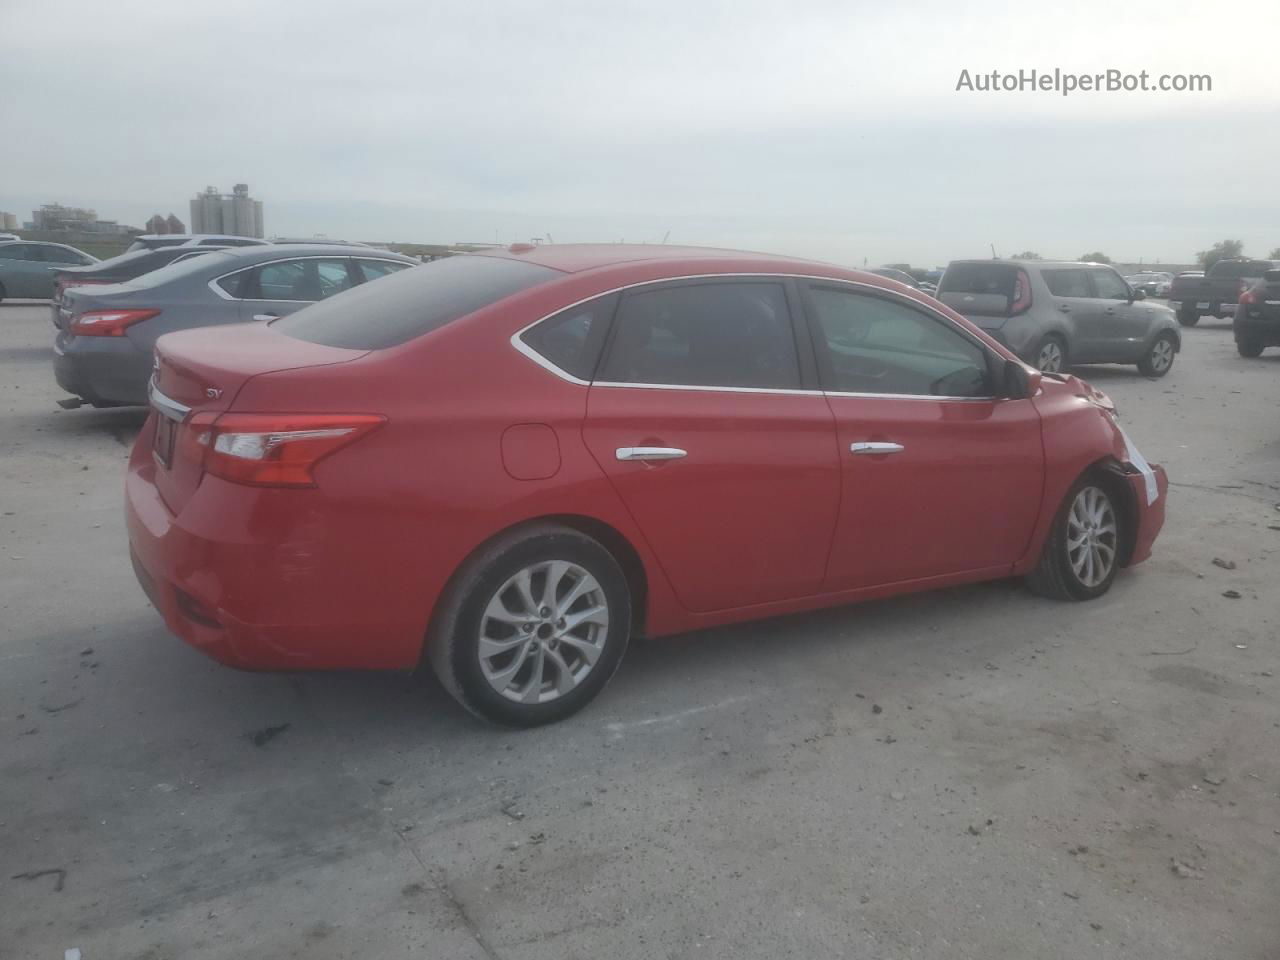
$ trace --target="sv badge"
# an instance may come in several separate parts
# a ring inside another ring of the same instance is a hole
[[[222,389],[211,387],[205,389],[206,398],[217,399],[221,397],[223,393]]]

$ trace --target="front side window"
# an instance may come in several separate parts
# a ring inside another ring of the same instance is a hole
[[[986,351],[942,320],[894,300],[832,287],[811,286],[809,291],[819,329],[819,348],[825,344],[824,385],[832,391],[873,394],[921,396],[974,397],[990,396]]]
[[[1059,297],[1090,298],[1092,294],[1086,269],[1067,268],[1065,269],[1045,269],[1041,271],[1052,296]]]
[[[1115,271],[1103,268],[1091,270],[1094,283],[1096,297],[1102,299],[1128,300],[1130,296],[1129,287]]]
[[[392,261],[357,259],[356,261],[365,282],[381,278],[406,268],[411,264]]]
[[[589,381],[592,377],[607,328],[620,296],[611,294],[571,307],[539,323],[521,335],[521,340],[538,354],[555,366],[580,380]]]

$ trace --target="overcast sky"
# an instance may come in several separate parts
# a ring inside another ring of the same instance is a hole
[[[791,253],[856,265],[906,261],[927,267],[960,257],[1033,251],[1066,258],[1098,249],[1119,260],[1186,260],[1218,239],[1238,237],[1255,256],[1280,246],[1280,3],[1251,0],[1227,4],[1081,3],[1053,10],[1030,2],[802,3],[688,0],[546,2],[258,0],[0,0],[0,207],[29,220],[33,206],[50,201],[95,207],[101,216],[139,226],[153,211],[188,219],[188,199],[205,186],[246,182],[263,204],[267,233],[428,242],[522,240],[550,234],[556,242],[618,240],[704,244]],[[957,93],[959,74],[1021,69],[1211,74],[1212,93]]]

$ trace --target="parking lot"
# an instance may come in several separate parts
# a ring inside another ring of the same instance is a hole
[[[1280,930],[1274,902],[1280,885],[1280,428],[1280,350],[1241,360],[1222,320],[1184,330],[1184,349],[1167,378],[1150,382],[1128,366],[1078,371],[1114,398],[1129,434],[1171,477],[1167,523],[1149,562],[1122,574],[1111,592],[1092,604],[1053,604],[1009,583],[975,586],[635,644],[610,688],[583,712],[560,724],[523,732],[484,726],[463,712],[432,680],[377,674],[281,675],[239,673],[214,664],[169,635],[137,586],[128,558],[121,508],[124,462],[145,410],[59,410],[47,304],[0,305],[0,852],[0,957],[166,958],[385,957],[481,958],[1002,957],[1274,958]]]

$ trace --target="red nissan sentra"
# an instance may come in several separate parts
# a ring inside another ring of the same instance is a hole
[[[1124,434],[1106,397],[1075,377],[1039,374],[943,305],[888,279],[820,263],[738,252],[657,246],[521,246],[446,259],[363,285],[271,323],[175,332],[158,340],[150,417],[133,450],[127,481],[128,528],[137,576],[172,631],[221,662],[248,669],[414,668],[429,662],[461,704],[494,722],[529,726],[566,717],[592,699],[615,672],[632,634],[659,635],[961,583],[1018,576],[1050,598],[1088,600],[1106,593],[1119,569],[1146,559],[1164,519],[1167,479]]]

